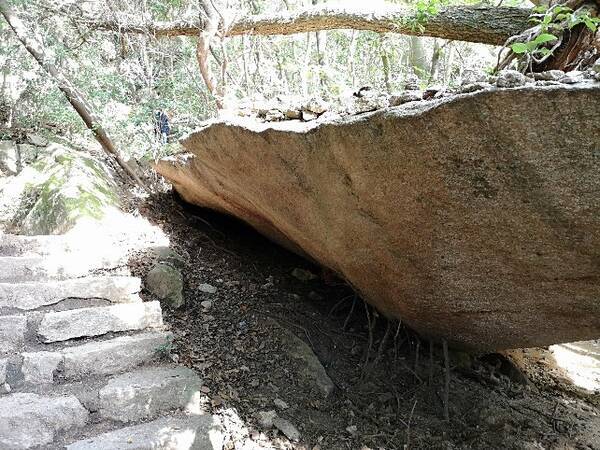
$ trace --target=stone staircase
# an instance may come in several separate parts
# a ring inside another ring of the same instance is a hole
[[[139,296],[140,281],[118,268],[114,250],[100,250],[96,258],[87,250],[73,247],[64,236],[25,237],[0,234],[0,450],[37,449],[102,450],[127,449],[222,449],[222,433],[217,418],[202,412],[201,379],[191,370],[174,364],[167,358],[172,337],[163,324],[159,302],[143,302]]]

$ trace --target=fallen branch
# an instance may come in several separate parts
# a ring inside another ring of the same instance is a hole
[[[248,34],[259,35],[288,35],[326,30],[345,29],[434,37],[451,40],[457,40],[497,45],[502,45],[506,40],[528,28],[529,10],[524,8],[504,7],[455,6],[449,7],[423,21],[419,21],[415,10],[391,5],[381,10],[355,9],[326,7],[310,8],[298,11],[266,15],[247,16],[225,24],[221,31],[222,38]],[[196,36],[202,28],[199,22],[187,21],[142,23],[125,23],[113,20],[100,21],[87,18],[84,22],[98,30],[145,34],[157,37]]]

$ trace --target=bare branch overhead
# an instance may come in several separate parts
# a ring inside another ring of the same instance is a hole
[[[409,8],[391,7],[375,11],[325,7],[311,8],[298,11],[266,15],[247,16],[233,21],[221,32],[226,36],[237,36],[246,34],[263,35],[285,35],[335,29],[351,29],[387,33],[426,36],[496,45],[502,45],[511,36],[518,34],[528,27],[529,10],[523,8],[505,7],[498,8],[494,7],[458,6],[448,7],[417,26],[417,14]],[[150,34],[159,37],[188,36],[198,36],[200,24],[187,21],[144,23],[122,23],[115,21],[88,21],[88,24],[98,29],[132,33]]]

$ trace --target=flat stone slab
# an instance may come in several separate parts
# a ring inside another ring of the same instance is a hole
[[[22,257],[18,256],[12,256],[4,257],[0,257],[0,267],[2,267],[2,271],[0,273],[0,282],[17,282],[38,280],[52,278],[59,274],[54,274],[46,267],[42,258],[35,256],[26,256]]]
[[[146,303],[123,304],[104,307],[95,307],[48,313],[44,315],[38,329],[38,334],[41,340],[46,343],[62,341],[80,337],[101,335],[112,332],[132,331],[159,327],[163,325],[161,310],[159,302],[148,302]]]
[[[53,383],[57,380],[57,376],[64,380],[79,380],[89,376],[102,376],[120,373],[134,368],[152,360],[162,352],[168,352],[172,337],[172,333],[159,331],[129,336],[123,336],[100,342],[92,342],[85,344],[66,348],[58,351],[50,352],[45,351],[28,353],[22,353],[23,361],[21,369],[25,382],[35,384],[44,384]],[[0,359],[0,372],[2,367]],[[0,385],[2,380],[0,373]]]
[[[12,283],[51,280],[61,280],[86,276],[91,270],[106,269],[112,269],[121,265],[124,255],[115,252],[104,255],[91,254],[79,251],[71,253],[60,252],[47,256],[0,256],[0,266],[3,270],[0,274],[0,282],[7,282]]]
[[[147,423],[128,427],[102,434],[92,438],[76,442],[67,446],[67,450],[138,450],[161,449],[210,450],[221,450],[223,445],[223,436],[218,420],[210,415],[202,415],[178,418],[170,417],[163,418]]]
[[[8,316],[0,316],[0,354],[19,351],[22,347],[24,343],[27,326],[27,320],[26,316],[20,315],[12,315]]]
[[[162,352],[168,352],[170,343],[172,339],[172,334],[167,332],[152,332],[131,336],[124,336],[101,342],[94,342],[62,350],[63,360],[63,370],[61,375],[68,380],[78,379],[92,375],[105,375],[117,373],[129,370],[151,360],[158,354]]]
[[[46,255],[57,250],[63,250],[68,249],[68,242],[63,236],[57,235],[26,236],[20,235],[0,234],[0,256],[37,256]]]
[[[59,281],[19,283],[0,283],[0,308],[5,307],[26,310],[31,310],[46,306],[55,304],[67,298],[101,298],[116,303],[132,303],[141,301],[137,294],[141,288],[140,278],[124,277],[89,277]]]
[[[45,396],[29,393],[15,393],[0,398],[0,448],[14,450],[26,449],[51,443],[54,439],[56,432],[84,426],[88,420],[89,413],[74,396]]]
[[[153,417],[162,412],[178,409],[197,410],[202,382],[195,372],[185,367],[170,368],[166,367],[146,368],[118,376],[109,381],[107,385],[99,391],[99,413],[101,417],[122,422],[130,422]]]

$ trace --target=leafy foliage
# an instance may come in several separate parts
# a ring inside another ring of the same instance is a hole
[[[574,12],[570,7],[559,5],[555,5],[551,7],[543,6],[535,7],[529,21],[536,25],[539,30],[533,39],[526,42],[516,42],[511,45],[511,50],[516,54],[526,54],[534,58],[546,58],[551,55],[555,49],[561,42],[554,44],[564,32],[582,24],[595,33],[600,23],[600,18],[590,16],[590,11],[585,8]]]

